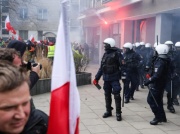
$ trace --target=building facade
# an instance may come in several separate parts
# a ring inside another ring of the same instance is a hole
[[[97,52],[91,59],[95,61],[99,62],[102,56],[104,50],[102,42],[105,38],[110,37],[114,38],[116,41],[116,47],[122,48],[123,44],[127,42],[133,43],[142,41],[146,43],[151,43],[152,45],[158,40],[161,44],[168,40],[172,40],[174,43],[180,40],[180,26],[178,25],[180,21],[180,0],[85,0],[87,1],[80,0],[80,10],[81,14],[78,19],[81,20],[82,25],[83,29],[83,33],[85,41],[93,47]]]
[[[1,19],[1,27],[0,36],[3,38],[8,38],[13,36],[13,34],[9,32],[5,29],[5,20],[8,14],[9,16],[11,25],[13,26],[19,36],[24,40],[28,40],[33,35],[36,41],[37,40],[43,40],[45,39],[54,40],[56,37],[57,32],[59,23],[60,11],[60,2],[63,0],[50,0],[52,1],[44,0],[16,0],[14,3],[14,0],[4,0],[0,0],[0,2],[2,1],[1,12],[0,11]],[[80,10],[79,9],[78,4],[79,6],[78,0],[70,0],[70,12],[69,25],[70,29],[72,32],[71,37],[75,38],[74,33],[78,31],[80,26],[78,23],[77,17],[80,14],[74,13]]]

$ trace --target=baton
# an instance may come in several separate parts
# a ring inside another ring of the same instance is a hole
[[[157,101],[156,100],[153,94],[152,94],[150,86],[148,86],[149,91],[157,107],[158,107]]]

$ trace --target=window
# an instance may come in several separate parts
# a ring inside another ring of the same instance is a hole
[[[28,40],[28,31],[26,30],[19,30],[19,36],[24,40]]]
[[[9,6],[9,2],[6,0],[2,0],[2,6]]]
[[[2,29],[2,34],[7,35],[9,34],[9,31],[5,30],[7,29]]]
[[[1,24],[2,30],[2,34],[8,35],[9,33],[5,28],[5,18],[6,20],[7,16],[2,16],[1,21],[2,21]]]
[[[28,17],[28,9],[26,8],[21,8],[20,11],[20,18],[23,19],[27,19]]]
[[[7,7],[2,7],[2,12],[4,13],[8,13],[9,12],[9,8]]]
[[[47,20],[47,9],[39,9],[38,12],[38,19],[41,20]]]
[[[42,40],[43,38],[43,31],[38,31],[38,40]]]

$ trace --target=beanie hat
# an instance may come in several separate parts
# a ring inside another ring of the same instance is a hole
[[[23,42],[17,40],[13,40],[8,44],[7,48],[14,48],[15,50],[20,52],[21,56],[22,57],[26,49],[26,44]]]

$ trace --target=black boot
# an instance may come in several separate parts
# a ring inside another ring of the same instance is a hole
[[[179,106],[179,103],[177,98],[176,98],[174,99],[173,100],[173,104],[177,106]]]
[[[171,113],[175,113],[175,110],[173,106],[173,99],[171,98],[171,94],[169,93],[167,93],[167,108]]]
[[[129,99],[127,98],[125,98],[125,102],[123,103],[129,103]]]
[[[151,125],[156,125],[161,122],[163,121],[156,118],[155,118],[151,121],[150,122]]]
[[[129,98],[132,100],[134,100],[134,97],[132,96]]]
[[[110,111],[106,111],[103,116],[103,118],[106,118],[112,116],[112,112]]]
[[[121,114],[116,114],[117,121],[121,121],[122,119]]]
[[[114,94],[115,103],[116,107],[116,117],[117,121],[121,121],[122,120],[121,113],[121,99],[120,94]]]
[[[175,109],[174,109],[173,105],[168,105],[167,108],[171,113],[175,113]]]
[[[111,107],[112,100],[111,96],[111,92],[110,94],[106,93],[105,94],[105,99],[106,107],[106,111],[103,116],[103,118],[106,118],[112,116],[112,112],[110,112],[114,109]]]

